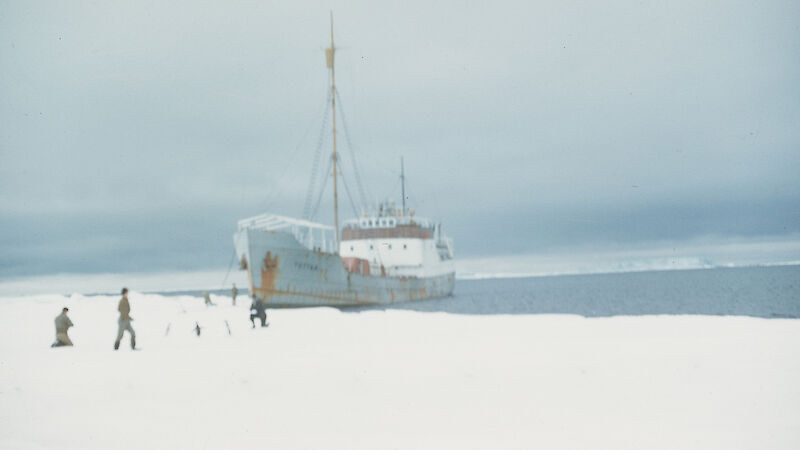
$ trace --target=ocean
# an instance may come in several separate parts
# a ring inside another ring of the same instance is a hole
[[[447,298],[394,305],[389,308],[462,314],[572,314],[589,317],[655,315],[730,315],[769,318],[800,318],[800,266],[776,266],[767,267],[724,268],[537,277],[470,280],[458,280],[454,296]]]

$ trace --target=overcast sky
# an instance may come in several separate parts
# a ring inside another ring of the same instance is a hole
[[[405,157],[408,201],[420,214],[443,220],[460,256],[529,253],[573,245],[622,245],[713,236],[721,240],[800,233],[800,5],[797,1],[402,2],[12,2],[0,2],[0,276],[64,272],[142,271],[228,267],[236,220],[264,212],[301,216],[321,127],[328,85],[323,49],[329,45],[329,10],[334,11],[338,86],[349,136],[369,199],[400,198],[399,159]],[[349,188],[358,201],[341,115],[339,141]],[[331,221],[330,189],[323,199],[317,220]],[[348,198],[342,196],[342,217],[353,214]],[[331,137],[323,134],[326,153]]]

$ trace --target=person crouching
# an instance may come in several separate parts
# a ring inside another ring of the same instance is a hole
[[[266,320],[265,303],[260,299],[254,296],[254,301],[251,305],[250,310],[251,308],[250,320],[254,329],[255,327],[255,323],[254,319],[259,317],[262,327],[267,327]]]

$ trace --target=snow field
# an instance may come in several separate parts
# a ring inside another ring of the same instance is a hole
[[[708,316],[652,316],[593,319],[564,315],[472,316],[392,310],[351,313],[325,308],[268,311],[271,327],[250,329],[247,296],[240,297],[233,308],[229,297],[211,296],[218,306],[205,308],[202,298],[132,294],[130,298],[139,351],[131,352],[127,332],[119,351],[113,352],[118,296],[45,296],[0,299],[0,448],[30,449],[185,448],[474,448],[743,449],[758,448],[787,449],[800,447],[800,321]],[[76,326],[69,331],[75,348],[48,348],[54,339],[53,320],[64,305]],[[191,332],[196,320],[203,328],[200,338]]]

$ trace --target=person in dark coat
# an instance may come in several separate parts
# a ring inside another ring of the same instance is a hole
[[[251,306],[251,310],[250,319],[252,324],[252,328],[255,328],[255,324],[254,320],[257,316],[260,319],[262,327],[267,327],[266,320],[265,304],[260,298],[254,297],[255,300]]]
[[[56,340],[50,347],[69,346],[74,346],[68,335],[68,328],[72,327],[73,324],[68,316],[67,317],[68,308],[64,307],[61,314],[55,318]]]
[[[235,283],[234,283],[232,287],[232,305],[235,306],[236,304],[236,298],[238,293],[238,289],[236,288]]]
[[[131,325],[133,318],[129,315],[130,311],[130,305],[127,297],[128,289],[123,287],[122,292],[122,297],[117,308],[120,313],[118,321],[118,334],[113,349],[118,350],[123,335],[126,330],[129,332],[131,339],[131,348],[135,350],[135,333]]]

